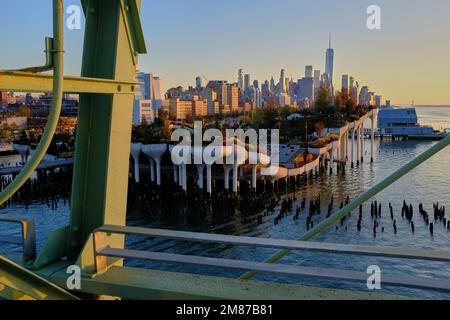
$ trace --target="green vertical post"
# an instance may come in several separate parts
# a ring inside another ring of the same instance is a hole
[[[72,207],[69,236],[68,255],[69,259],[76,259],[93,230],[105,224],[126,225],[126,212],[133,104],[134,95],[81,94],[80,101],[72,193]],[[127,81],[135,81],[137,53],[145,50],[135,49],[136,29],[141,32],[138,11],[140,0],[89,0],[83,2],[86,18],[84,46],[82,65],[82,76]],[[112,245],[123,248],[123,238],[119,237]]]

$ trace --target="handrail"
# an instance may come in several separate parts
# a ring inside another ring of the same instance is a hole
[[[318,279],[339,280],[367,283],[368,276],[366,272],[361,272],[349,270],[286,265],[282,265],[249,261],[183,255],[154,252],[147,252],[136,250],[129,250],[110,248],[103,248],[96,252],[100,256],[115,258],[146,260],[154,262],[169,263],[180,263],[190,265],[201,266],[242,271],[249,270],[266,273],[306,278]],[[398,275],[383,275],[383,284],[393,286],[441,291],[450,291],[450,281],[443,279],[438,279]]]
[[[36,67],[25,68],[16,70],[7,70],[10,72],[22,72],[35,73],[39,73],[49,71],[53,69],[54,68],[53,51],[53,38],[47,37],[45,39],[45,53],[46,61],[45,65]]]
[[[299,277],[363,282],[367,282],[367,273],[358,271],[287,265],[276,265],[269,263],[206,257],[124,249],[112,248],[108,245],[107,239],[104,235],[118,234],[123,235],[137,235],[184,241],[205,242],[263,247],[286,248],[293,250],[309,250],[347,254],[370,255],[396,258],[419,259],[450,262],[450,252],[429,252],[411,249],[403,250],[399,248],[377,248],[308,242],[272,239],[243,237],[178,231],[106,225],[97,229],[93,233],[93,248],[95,271],[100,272],[108,268],[105,258],[133,259],[167,263],[172,263],[228,269],[241,271],[250,270],[254,272],[260,272]],[[383,275],[383,283],[387,285],[443,291],[450,291],[450,281],[442,279],[396,275]]]
[[[47,124],[40,142],[33,156],[21,172],[0,194],[0,206],[4,203],[15,193],[20,189],[25,182],[29,179],[44,157],[49,147],[57,127],[62,105],[64,70],[64,50],[63,27],[63,0],[53,0],[53,31],[54,35],[52,55],[54,64],[53,83],[53,98]]]
[[[22,228],[22,237],[19,239],[15,237],[8,237],[2,236],[0,239],[0,243],[8,243],[18,245],[22,245],[23,249],[23,263],[26,264],[34,261],[36,257],[36,241],[35,224],[34,220],[28,218],[15,216],[0,216],[0,222],[20,224]]]
[[[312,242],[266,238],[238,236],[180,231],[135,227],[106,225],[99,228],[94,231],[94,238],[97,233],[115,234],[124,235],[143,236],[151,238],[159,238],[173,240],[195,242],[202,242],[242,246],[248,246],[272,248],[321,252],[329,252],[339,254],[347,254],[369,256],[377,256],[391,258],[413,259],[446,262],[450,262],[450,251],[434,251],[409,248],[385,247],[350,245],[332,243]]]
[[[423,153],[398,170],[377,184],[358,198],[322,222],[299,238],[298,241],[308,241],[330,228],[353,211],[401,178],[419,166],[430,158],[444,149],[450,144],[450,136],[447,136],[446,138],[439,142]],[[285,249],[280,251],[264,261],[267,263],[276,263],[288,255],[292,251]],[[253,272],[247,272],[240,277],[240,279],[250,279],[257,274]]]

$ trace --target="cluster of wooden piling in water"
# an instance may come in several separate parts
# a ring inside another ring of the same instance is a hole
[[[310,200],[309,209],[306,221],[306,226],[307,230],[314,228],[314,223],[313,219],[314,215],[321,215],[321,197],[320,195],[315,199]],[[302,204],[306,204],[306,199],[304,199],[302,203]]]
[[[305,210],[306,208],[306,198],[303,198],[303,199],[300,204],[301,205],[296,207],[296,212],[294,217],[294,221],[298,221],[300,218],[301,212]]]
[[[330,217],[337,208],[342,209],[351,202],[349,196],[335,208],[336,197],[333,193],[329,202],[325,204],[321,195],[309,199],[305,197],[299,198],[294,194],[290,196],[288,190],[281,191],[278,183],[274,186],[269,184],[255,192],[250,186],[242,182],[240,193],[236,194],[223,189],[213,184],[214,193],[210,195],[198,188],[189,188],[187,192],[180,189],[167,177],[168,182],[158,187],[148,180],[142,179],[141,183],[135,183],[130,177],[129,190],[129,205],[135,209],[143,216],[162,216],[170,219],[182,217],[181,221],[186,223],[199,222],[211,222],[212,225],[230,220],[239,212],[245,221],[264,225],[266,217],[273,216],[273,225],[278,226],[284,218],[293,213],[293,222],[299,221],[302,213],[305,213],[306,230],[310,230],[318,220],[326,218],[322,214],[322,209],[328,207],[326,217]],[[6,208],[19,205],[23,205],[27,209],[34,204],[46,205],[50,210],[56,210],[62,205],[70,204],[70,196],[72,180],[72,167],[65,167],[57,169],[39,171],[11,198],[1,207]],[[429,231],[433,236],[437,225],[443,225],[446,230],[450,232],[450,221],[446,216],[446,208],[438,203],[433,204],[433,215],[428,214],[421,202],[418,211]],[[373,201],[370,205],[370,211],[373,222],[373,236],[385,232],[385,219],[382,221],[383,205],[377,201]],[[414,206],[403,201],[401,209],[401,217],[408,222],[412,233],[416,233],[416,227],[414,219]],[[394,233],[398,234],[398,222],[394,214],[394,207],[390,202],[388,207]],[[360,205],[356,231],[361,232],[364,218],[364,206]],[[1,176],[0,181],[0,189],[3,190],[12,180],[14,176]],[[340,224],[336,226],[336,230],[349,227],[345,224],[347,217],[341,219]],[[290,186],[295,188],[298,182]],[[196,185],[194,178],[191,184]]]
[[[33,177],[28,180],[19,190],[2,205],[2,209],[10,208],[14,206],[24,206],[26,211],[34,204],[46,205],[51,210],[56,211],[60,205],[66,206],[66,204],[70,204],[70,200],[72,180],[72,167],[64,167],[62,168],[47,170],[38,170]],[[0,190],[4,190],[13,180],[16,176],[8,175],[0,177]]]
[[[249,188],[243,187],[240,194],[236,194],[220,189],[213,185],[215,192],[210,195],[203,190],[196,188],[189,188],[185,191],[179,188],[172,182],[168,180],[160,186],[156,186],[152,182],[143,179],[137,184],[130,178],[128,198],[129,210],[138,212],[142,216],[150,217],[177,218],[182,221],[189,223],[197,221],[220,223],[228,220],[238,212],[242,213],[242,217],[255,217],[258,224],[262,224],[264,216],[269,216],[275,214],[275,209],[281,201],[281,198],[276,195],[273,191],[261,192],[255,192]],[[285,206],[289,205],[290,211],[293,201],[292,199],[288,204],[284,204],[284,214],[288,210]],[[278,218],[278,223],[285,216],[281,212]]]
[[[293,208],[293,199],[291,198],[284,200],[281,202],[281,206],[279,214],[275,219],[274,222],[275,225],[278,225],[283,218],[285,218],[288,213],[292,212]]]
[[[434,219],[436,223],[441,222],[448,231],[450,231],[450,222],[446,217],[445,207],[440,207],[439,203],[435,203],[437,204],[433,204],[434,214]]]
[[[401,213],[402,218],[407,220],[410,226],[412,233],[414,234],[416,230],[416,226],[414,222],[414,208],[412,204],[407,204],[405,200],[403,202]],[[434,211],[434,222],[440,221],[444,226],[447,231],[450,231],[450,223],[445,216],[445,207],[440,208],[438,203],[433,205]],[[419,203],[419,212],[425,223],[431,235],[434,235],[435,224],[431,221],[429,216],[422,203]],[[371,216],[376,220],[381,218],[381,204],[378,204],[377,201],[371,203]],[[390,215],[393,225],[394,232],[396,235],[398,230],[397,221],[394,216],[394,210],[391,202],[389,206]],[[358,231],[361,231],[362,207],[361,205],[360,210],[360,218],[358,222]],[[379,222],[374,222],[374,235],[376,238],[377,229],[379,226]],[[384,232],[384,227],[382,227],[382,232]]]
[[[141,189],[138,202],[141,207],[140,212],[148,212],[152,215],[158,213],[169,214],[183,214],[186,218],[193,217],[213,217],[215,222],[227,221],[238,212],[243,213],[243,216],[253,217],[258,225],[264,224],[265,218],[273,215],[273,225],[278,226],[284,218],[292,214],[294,223],[300,220],[301,214],[305,212],[306,230],[310,230],[320,220],[325,218],[322,214],[323,206],[328,208],[326,218],[330,217],[337,209],[341,209],[350,203],[350,197],[346,195],[346,200],[335,207],[335,195],[333,194],[328,204],[323,204],[323,200],[320,195],[311,199],[304,197],[290,196],[286,189],[283,194],[276,183],[274,188],[261,188],[265,191],[255,192],[243,182],[241,185],[240,192],[236,194],[212,186],[216,192],[211,195],[194,188],[189,188],[187,192],[181,190],[175,186],[165,183],[160,188],[147,183]],[[370,205],[370,211],[373,224],[372,231],[375,239],[379,233],[386,233],[386,221],[383,217],[383,203],[374,200]],[[414,209],[412,204],[407,204],[405,200],[402,207],[402,218],[407,221],[412,233],[416,233],[416,227],[414,219]],[[388,207],[393,233],[397,234],[399,230],[398,218],[395,217],[393,204],[389,203]],[[445,209],[435,205],[435,212],[436,218],[446,224],[446,228],[450,230],[450,223],[445,217]],[[360,205],[357,222],[357,232],[363,231],[364,205]],[[341,219],[340,224],[336,226],[336,230],[343,229],[348,230],[349,226],[345,222],[351,214]],[[431,234],[433,234],[435,226],[432,221],[426,222]],[[419,207],[419,212],[425,217],[422,203]],[[134,192],[130,192],[131,197]]]

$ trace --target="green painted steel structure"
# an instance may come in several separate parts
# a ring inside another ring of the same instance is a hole
[[[70,259],[76,259],[93,230],[105,224],[125,225],[128,186],[128,172],[131,136],[133,95],[116,95],[82,94],[80,98],[80,105],[77,131],[72,200],[72,211],[70,225],[68,255]],[[121,0],[111,1],[92,0],[83,2],[86,15],[85,37],[82,64],[82,76],[87,77],[131,81],[135,79],[137,55],[146,51],[141,29],[136,16],[140,1],[127,1]],[[117,237],[117,244],[123,247],[123,237]]]
[[[69,225],[52,232],[45,245],[31,267],[35,274],[23,268],[23,261],[18,257],[0,258],[0,296],[6,298],[27,298],[71,299],[76,297],[57,286],[65,287],[68,275],[64,272],[69,265],[76,263],[83,272],[81,292],[85,294],[118,296],[133,299],[148,299],[180,298],[187,299],[210,298],[246,299],[327,298],[332,299],[387,298],[381,295],[250,281],[254,273],[248,273],[237,280],[122,267],[122,260],[95,256],[95,245],[104,241],[92,232],[105,225],[125,226],[131,132],[132,106],[138,55],[147,52],[139,16],[140,0],[82,0],[86,23],[81,78],[63,77],[63,59],[62,0],[54,0],[54,39],[46,41],[46,62],[45,66],[22,69],[18,72],[0,72],[0,89],[7,89],[8,84],[16,90],[31,91],[35,90],[50,91],[50,85],[54,99],[48,125],[37,154],[19,177],[0,197],[0,204],[13,194],[33,172],[45,153],[54,131],[59,115],[63,90],[81,93],[72,192],[72,210]],[[448,137],[378,184],[359,198],[302,236],[299,241],[308,241],[329,228],[343,217],[449,145],[450,141]],[[124,248],[124,234],[108,236],[108,245],[117,248]],[[265,262],[276,263],[288,254],[290,250],[282,250]],[[53,69],[53,79],[34,73]],[[37,288],[42,294],[32,294]],[[99,264],[103,266],[100,273]]]

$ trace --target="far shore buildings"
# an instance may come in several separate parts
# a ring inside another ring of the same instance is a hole
[[[381,108],[382,104],[382,96],[380,95],[376,95],[375,98],[375,105],[377,108]]]
[[[230,84],[226,81],[219,80],[221,81],[211,81],[207,84],[207,88],[212,89],[217,95],[217,100],[219,103],[219,112],[224,114],[228,114],[232,112],[237,112],[239,109],[239,89],[237,84]],[[246,74],[244,86],[248,86],[249,76],[248,78]]]
[[[133,125],[140,125],[144,120],[148,123],[152,123],[158,115],[158,110],[162,108],[164,104],[165,98],[162,81],[159,77],[155,77],[152,73],[137,72],[136,77],[136,81],[142,83],[142,84],[138,86],[135,94],[135,98],[133,110]]]
[[[169,109],[169,115],[173,118],[177,119],[178,120],[184,120],[188,118],[189,117],[194,115],[193,108],[193,101],[189,100],[182,99],[176,98],[172,98],[171,100],[170,98]]]
[[[173,118],[177,120],[184,120],[191,116],[200,117],[204,117],[208,115],[208,100],[200,100],[198,96],[187,96],[182,98],[174,98],[170,99],[169,106],[169,115]]]
[[[207,115],[212,115],[219,114],[220,112],[220,107],[219,102],[217,98],[217,94],[212,88],[208,87],[204,88],[200,96],[201,96],[202,99],[207,101]]]
[[[142,125],[140,124],[145,123],[149,124],[154,122],[155,118],[155,111],[152,106],[152,100],[134,100],[133,119],[133,124],[136,125]]]
[[[375,105],[375,93],[370,91],[370,88],[367,86],[363,86],[361,89],[359,97],[359,104],[365,106],[371,106]]]
[[[311,65],[305,65],[304,76],[295,81],[292,76],[288,77],[285,69],[281,69],[278,81],[272,76],[270,80],[259,81],[246,72],[242,68],[238,69],[236,83],[230,83],[225,80],[208,81],[204,75],[196,76],[194,85],[186,89],[180,86],[163,91],[163,87],[161,79],[150,74],[138,72],[136,76],[137,80],[143,83],[138,89],[134,109],[133,124],[140,124],[144,118],[148,122],[152,122],[157,117],[159,109],[164,109],[172,119],[185,120],[194,117],[214,116],[218,114],[227,115],[239,112],[251,112],[256,109],[265,108],[281,108],[287,106],[300,109],[313,108],[320,88],[324,87],[328,89],[334,104],[339,90],[350,97],[357,104],[382,106],[381,96],[377,95],[367,86],[361,86],[350,74],[343,74],[341,79],[341,88],[334,80],[334,50],[331,45],[331,38],[325,54],[325,72],[316,69]],[[334,87],[338,88],[335,93]]]
[[[52,94],[48,93],[39,96],[39,97],[34,105],[31,106],[34,115],[43,116],[47,115],[49,113],[53,99]],[[63,95],[61,115],[65,117],[77,117],[78,113],[78,104],[79,104],[78,100],[74,98],[68,94]]]

